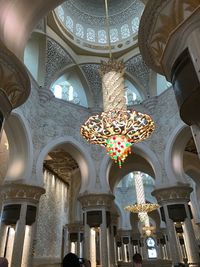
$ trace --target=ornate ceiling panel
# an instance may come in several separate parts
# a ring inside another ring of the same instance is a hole
[[[65,9],[68,14],[77,21],[88,25],[92,25],[92,27],[105,27],[105,7],[104,0],[95,0],[97,1],[91,0],[68,0],[62,5]],[[110,16],[110,25],[120,25],[126,23],[130,19],[135,16],[140,16],[141,13],[144,7],[143,3],[139,0],[112,0],[108,1],[109,5],[108,7]]]
[[[58,43],[53,40],[49,38],[48,37],[47,44],[47,57],[46,68],[45,87],[47,88],[49,87],[55,74],[56,73],[63,68],[67,66],[72,63],[73,63],[73,59],[71,57],[67,52],[67,51],[62,48]]]
[[[81,67],[88,82],[90,87],[94,94],[95,106],[98,108],[102,108],[102,103],[103,99],[102,94],[102,83],[101,78],[99,72],[99,67],[101,67],[97,64],[84,64],[86,65],[82,65]]]
[[[70,154],[65,151],[61,149],[57,149],[49,153],[45,161],[44,162],[44,167],[53,173],[66,182],[69,181],[70,176],[72,171],[76,170],[78,168],[78,164],[76,162],[71,156]]]
[[[128,60],[125,64],[126,70],[128,72],[134,77],[136,77],[139,81],[144,87],[147,91],[148,94],[149,88],[149,76],[150,70],[147,66],[142,58],[141,54],[137,55]]]

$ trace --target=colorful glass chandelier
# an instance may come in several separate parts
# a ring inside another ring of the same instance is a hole
[[[123,62],[121,61],[114,60],[111,55],[110,37],[109,28],[108,26],[108,35],[110,54],[110,59],[106,62],[101,62],[100,72],[102,79],[103,101],[103,107],[104,111],[101,113],[90,117],[81,127],[81,135],[89,142],[93,144],[97,144],[105,147],[108,154],[116,163],[118,162],[120,169],[123,162],[131,152],[131,148],[132,144],[139,142],[149,137],[155,128],[154,122],[149,115],[133,110],[127,110],[126,104],[124,74],[125,70]],[[106,12],[107,25],[109,25],[108,18],[107,0],[105,0]]]

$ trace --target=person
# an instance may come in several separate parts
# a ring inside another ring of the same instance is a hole
[[[141,254],[137,253],[136,252],[133,256],[133,261],[134,267],[142,267],[142,258]]]
[[[0,267],[8,267],[8,260],[6,258],[2,257],[0,257]]]
[[[69,253],[66,255],[65,256],[63,260],[62,266],[65,267],[80,267],[79,259],[77,255],[73,253]]]

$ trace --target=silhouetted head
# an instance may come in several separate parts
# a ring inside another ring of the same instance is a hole
[[[64,257],[63,262],[63,267],[80,267],[79,259],[78,258],[76,254],[72,253],[69,253]]]
[[[136,263],[142,263],[142,256],[138,253],[137,253],[133,255],[133,262]]]
[[[0,267],[8,267],[8,262],[6,258],[0,257]]]

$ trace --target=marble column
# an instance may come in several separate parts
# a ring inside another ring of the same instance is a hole
[[[24,242],[26,226],[26,221],[27,207],[27,203],[23,203],[21,206],[20,215],[19,219],[16,224],[15,233],[14,243],[13,248],[11,264],[11,267],[21,266],[22,260],[22,255],[24,247]]]
[[[10,244],[5,244],[5,239],[7,235],[7,231],[6,230],[9,226],[10,221],[12,221],[12,225],[14,225],[15,231],[13,238],[13,246],[10,252],[10,259],[9,259],[11,267],[21,266],[26,267],[32,267],[32,262],[31,258],[33,257],[32,250],[33,243],[35,231],[36,214],[40,197],[46,191],[40,187],[27,185],[23,184],[4,184],[0,189],[0,195],[2,199],[3,206],[2,211],[0,232],[3,234],[1,239],[0,246],[1,256],[5,253],[6,248],[5,246]],[[14,209],[15,212],[13,216],[12,209]]]
[[[101,262],[102,266],[109,266],[108,251],[108,244],[107,227],[106,215],[106,211],[103,207],[102,212],[102,223],[100,227],[101,231],[100,233],[101,243],[100,241],[101,245]]]
[[[68,236],[67,239],[67,243],[64,244],[65,247],[67,247],[66,253],[64,254],[71,252],[71,245],[70,234],[75,234],[77,238],[76,239],[75,244],[76,242],[76,254],[80,257],[81,257],[80,252],[81,254],[81,234],[83,231],[83,227],[82,222],[75,222],[73,223],[72,223],[65,225],[65,228]]]
[[[90,231],[94,228],[95,230],[96,228],[100,229],[99,233],[100,245],[100,258],[101,264],[100,262],[101,267],[108,267],[112,264],[113,258],[112,261],[108,251],[108,246],[110,239],[110,232],[107,230],[110,226],[110,222],[107,217],[107,213],[109,213],[111,209],[112,203],[113,205],[114,196],[109,194],[88,194],[86,195],[82,195],[78,198],[82,205],[82,207],[85,213],[84,226],[84,243],[85,257],[91,261],[91,254],[90,249],[94,249],[98,250],[97,245],[96,248],[91,247],[90,237],[91,235]],[[94,217],[96,216],[91,216],[91,221],[88,221],[88,216],[92,214],[96,213],[98,217],[98,222]],[[96,263],[92,263],[92,267],[96,267]],[[96,255],[99,253],[96,251]]]
[[[110,263],[111,267],[116,266],[116,261],[117,263],[116,257],[115,242],[114,226],[112,222],[111,221],[110,232],[110,238],[109,242],[110,246],[109,245],[110,255]]]
[[[198,252],[198,248],[196,238],[194,232],[193,225],[192,225],[190,213],[189,208],[187,202],[185,205],[185,208],[187,216],[183,224],[183,229],[185,238],[186,248],[187,252],[188,250],[188,261],[191,265],[196,267],[200,265],[200,260]]]
[[[182,261],[179,246],[174,225],[174,222],[169,218],[168,209],[167,205],[163,205],[165,216],[167,230],[170,246],[171,257],[174,264],[177,264]]]
[[[169,215],[169,210],[170,206],[174,208],[177,204],[182,207],[185,211],[186,212],[182,211],[179,217],[183,216],[181,217],[183,218],[179,218],[179,222],[183,222],[189,215],[189,209],[188,212],[185,208],[188,203],[190,200],[190,193],[192,192],[192,188],[190,187],[186,184],[181,184],[183,185],[169,187],[167,188],[157,189],[152,192],[152,195],[155,196],[159,204],[163,207],[164,213],[164,218],[166,225],[166,230],[170,247],[170,253],[173,265],[183,261],[180,249],[180,243],[177,236],[175,229],[174,223],[176,222],[175,217],[174,219],[172,215],[173,214]],[[195,242],[194,240],[193,238],[193,242]],[[191,227],[190,230],[192,230]]]

